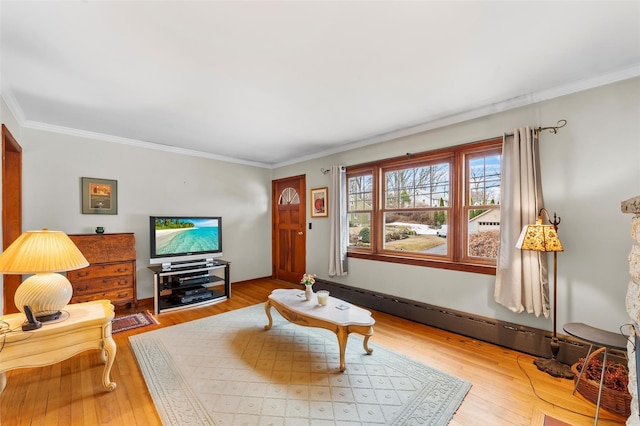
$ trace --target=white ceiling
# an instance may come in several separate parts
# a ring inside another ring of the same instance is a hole
[[[169,149],[266,167],[282,165],[447,124],[640,75],[640,2],[464,1],[129,1],[2,1],[1,6],[1,93],[22,125],[76,134],[88,134],[121,143],[162,145]]]

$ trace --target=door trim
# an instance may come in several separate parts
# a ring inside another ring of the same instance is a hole
[[[2,142],[1,146],[2,154],[2,239],[3,251],[22,233],[22,149],[6,126],[2,123]],[[21,275],[3,275],[3,314],[18,312],[13,299],[14,294],[22,279]]]

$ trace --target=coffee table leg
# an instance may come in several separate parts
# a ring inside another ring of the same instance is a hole
[[[363,341],[363,347],[366,353],[369,355],[373,352],[373,349],[368,347],[368,343],[369,339],[371,336],[371,334],[367,334],[369,335],[366,335]]]
[[[340,371],[343,372],[346,370],[345,361],[345,354],[348,336],[348,330],[344,327],[338,327],[337,332],[337,336],[339,345],[340,357]]]
[[[5,372],[1,372],[3,373],[0,373],[0,394],[2,393],[6,386],[7,381]]]
[[[271,306],[270,300],[268,300],[265,304],[265,312],[268,318],[269,323],[266,325],[264,327],[265,330],[269,330],[272,326],[273,322],[270,310]]]

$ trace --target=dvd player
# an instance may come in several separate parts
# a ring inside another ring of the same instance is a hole
[[[186,281],[193,280],[201,278],[209,278],[210,274],[206,273],[202,274],[194,275],[192,275],[181,277],[176,278],[181,282]]]
[[[177,294],[181,296],[190,296],[192,295],[205,293],[207,290],[207,288],[203,286],[199,286],[201,287],[190,288],[179,291],[178,292]]]
[[[174,277],[173,282],[178,285],[181,286],[208,283],[210,279],[210,274],[202,274],[200,275],[196,275],[185,277]]]
[[[186,295],[179,298],[180,303],[188,303],[200,301],[210,299],[213,295],[212,291],[207,291],[207,292],[196,294],[190,295]]]

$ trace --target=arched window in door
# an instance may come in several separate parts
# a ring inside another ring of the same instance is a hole
[[[278,204],[283,205],[300,204],[300,198],[298,192],[293,188],[287,186],[281,193],[279,197]]]

